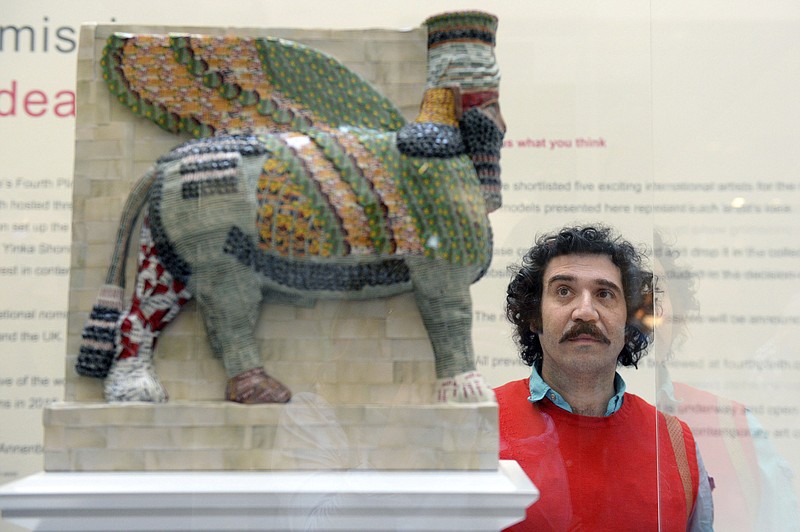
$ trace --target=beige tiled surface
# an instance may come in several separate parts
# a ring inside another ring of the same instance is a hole
[[[97,63],[107,36],[116,31],[145,33],[186,32],[288,37],[332,54],[372,82],[411,119],[417,112],[425,81],[425,31],[354,31],[212,28],[138,27],[84,26],[78,58],[76,155],[74,187],[73,244],[66,377],[66,401],[45,410],[45,470],[54,471],[335,469],[494,469],[498,466],[496,405],[448,406],[430,404],[435,379],[432,350],[412,295],[360,302],[319,302],[313,309],[274,304],[265,305],[257,329],[266,369],[291,387],[296,397],[289,405],[246,406],[223,402],[225,375],[221,362],[212,356],[195,303],[191,301],[160,336],[154,364],[172,400],[166,404],[104,404],[101,380],[77,376],[73,370],[82,328],[104,278],[116,234],[119,212],[132,183],[161,155],[182,140],[133,115],[110,97]],[[127,263],[128,285],[133,285],[134,254]]]
[[[496,405],[331,405],[314,393],[304,393],[289,405],[267,405],[249,406],[219,402],[173,402],[163,405],[133,404],[94,404],[60,403],[45,410],[45,470],[50,471],[203,470],[271,470],[326,469],[435,470],[446,469],[467,470],[496,469],[498,448]]]
[[[150,122],[136,117],[112,97],[106,87],[98,61],[107,37],[115,31],[138,33],[186,32],[284,37],[313,46],[340,59],[386,94],[410,120],[416,115],[423,91],[426,72],[426,35],[422,27],[409,31],[374,30],[354,31],[233,28],[208,28],[89,25],[82,27],[78,72],[72,268],[67,350],[65,400],[72,402],[103,401],[102,386],[96,380],[77,376],[73,370],[83,325],[105,276],[115,239],[119,212],[133,182],[161,155],[186,138],[166,133]],[[266,369],[297,392],[324,390],[325,399],[335,404],[377,400],[429,402],[434,379],[432,350],[411,294],[387,299],[359,302],[319,302],[313,309],[266,303],[257,329]],[[204,400],[223,399],[226,378],[221,362],[212,356],[195,302],[190,302],[161,335],[156,352],[156,369],[173,400]],[[135,268],[135,252],[128,259],[128,295]],[[412,386],[409,393],[398,389],[400,384]]]

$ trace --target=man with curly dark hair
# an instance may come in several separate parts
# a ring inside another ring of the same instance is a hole
[[[532,367],[531,378],[505,384],[495,390],[499,407],[500,458],[517,460],[542,493],[540,499],[527,510],[526,520],[512,530],[712,530],[713,512],[709,482],[689,427],[673,416],[660,413],[646,401],[626,391],[624,380],[616,371],[617,366],[637,366],[652,338],[646,317],[651,317],[653,274],[645,268],[644,253],[603,225],[568,227],[540,237],[524,257],[507,290],[506,315],[513,325],[523,361]]]

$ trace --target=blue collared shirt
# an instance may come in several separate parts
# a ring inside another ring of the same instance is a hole
[[[529,401],[533,402],[537,402],[546,397],[557,406],[573,414],[572,408],[557,391],[553,390],[541,377],[538,368],[534,364],[529,382],[530,394]],[[626,390],[626,385],[620,374],[615,372],[614,385],[615,395],[609,400],[605,416],[609,416],[619,410],[623,403],[623,397]]]

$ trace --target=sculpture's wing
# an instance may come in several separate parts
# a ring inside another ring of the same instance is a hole
[[[265,128],[277,131],[302,130],[306,127],[336,127],[345,125],[392,131],[399,129],[405,122],[397,108],[367,82],[331,56],[297,43],[281,39],[177,34],[163,35],[116,33],[109,37],[102,59],[104,75],[111,92],[135,113],[174,133],[187,132],[196,137],[208,136],[218,131],[233,131]]]

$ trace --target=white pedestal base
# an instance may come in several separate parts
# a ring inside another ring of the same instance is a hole
[[[499,530],[522,519],[528,506],[538,499],[538,491],[515,461],[500,461],[497,471],[363,471],[359,470],[315,472],[206,472],[40,473],[0,486],[0,508],[4,519],[31,530],[52,531],[104,531],[313,530]]]

